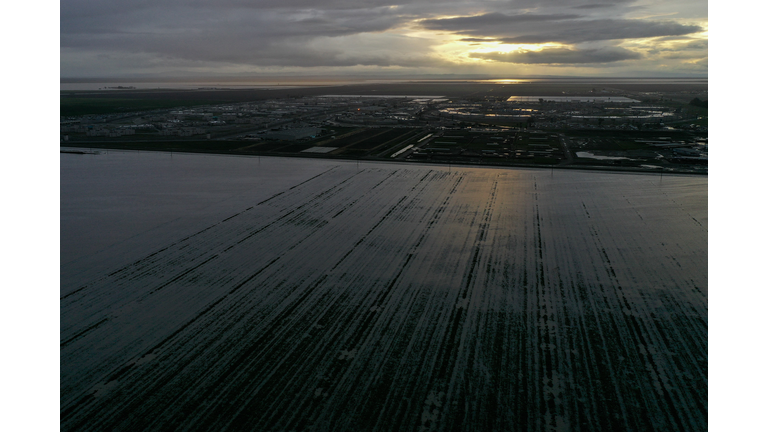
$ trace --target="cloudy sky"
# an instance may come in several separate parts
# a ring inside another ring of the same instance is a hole
[[[243,77],[287,75],[308,76],[353,76],[402,77],[438,74],[508,77],[545,75],[566,76],[706,76],[708,56],[708,8],[705,0],[471,0],[163,0],[60,0],[60,77]]]

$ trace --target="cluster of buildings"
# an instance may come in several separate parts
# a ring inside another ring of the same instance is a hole
[[[484,100],[452,99],[439,96],[372,95],[324,95],[326,96],[277,99],[246,103],[203,106],[169,110],[163,110],[61,119],[61,136],[80,135],[91,137],[118,137],[132,135],[152,135],[164,137],[182,137],[203,136],[217,138],[300,140],[315,136],[320,128],[337,126],[358,127],[456,127],[492,125],[539,130],[556,129],[560,130],[577,129],[654,130],[673,124],[683,128],[707,131],[695,124],[696,116],[684,108],[661,104],[643,103],[635,99],[618,96],[536,96],[501,98],[488,98]]]
[[[572,97],[564,98],[541,96],[531,96],[500,101],[496,100],[482,102],[454,101],[439,104],[425,117],[429,120],[436,121],[445,126],[453,126],[465,123],[506,124],[529,128],[548,129],[597,129],[638,130],[659,128],[670,122],[677,123],[686,119],[695,120],[696,116],[685,109],[661,105],[644,104],[637,100],[619,97],[607,98],[582,98]]]

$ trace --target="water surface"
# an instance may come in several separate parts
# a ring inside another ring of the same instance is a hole
[[[707,177],[689,176],[435,166],[292,159],[112,152],[95,156],[62,154],[61,430],[316,430],[320,431],[489,430],[692,431],[707,428]]]

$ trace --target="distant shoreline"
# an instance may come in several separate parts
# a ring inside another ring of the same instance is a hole
[[[335,87],[377,85],[448,85],[485,84],[508,85],[541,84],[563,84],[568,83],[591,84],[669,84],[708,85],[708,77],[550,77],[513,77],[441,78],[411,78],[397,79],[375,78],[355,78],[341,79],[334,77],[323,78],[289,77],[266,77],[262,79],[257,78],[189,79],[81,78],[60,78],[60,91],[71,91],[98,90],[114,92],[124,90],[242,90],[306,88],[317,87]]]

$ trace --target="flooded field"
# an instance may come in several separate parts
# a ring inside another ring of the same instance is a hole
[[[519,169],[468,168],[314,160],[112,152],[98,155],[61,154],[62,224],[60,393],[62,431],[213,430],[305,431],[568,431],[695,431],[707,429],[707,177]]]

